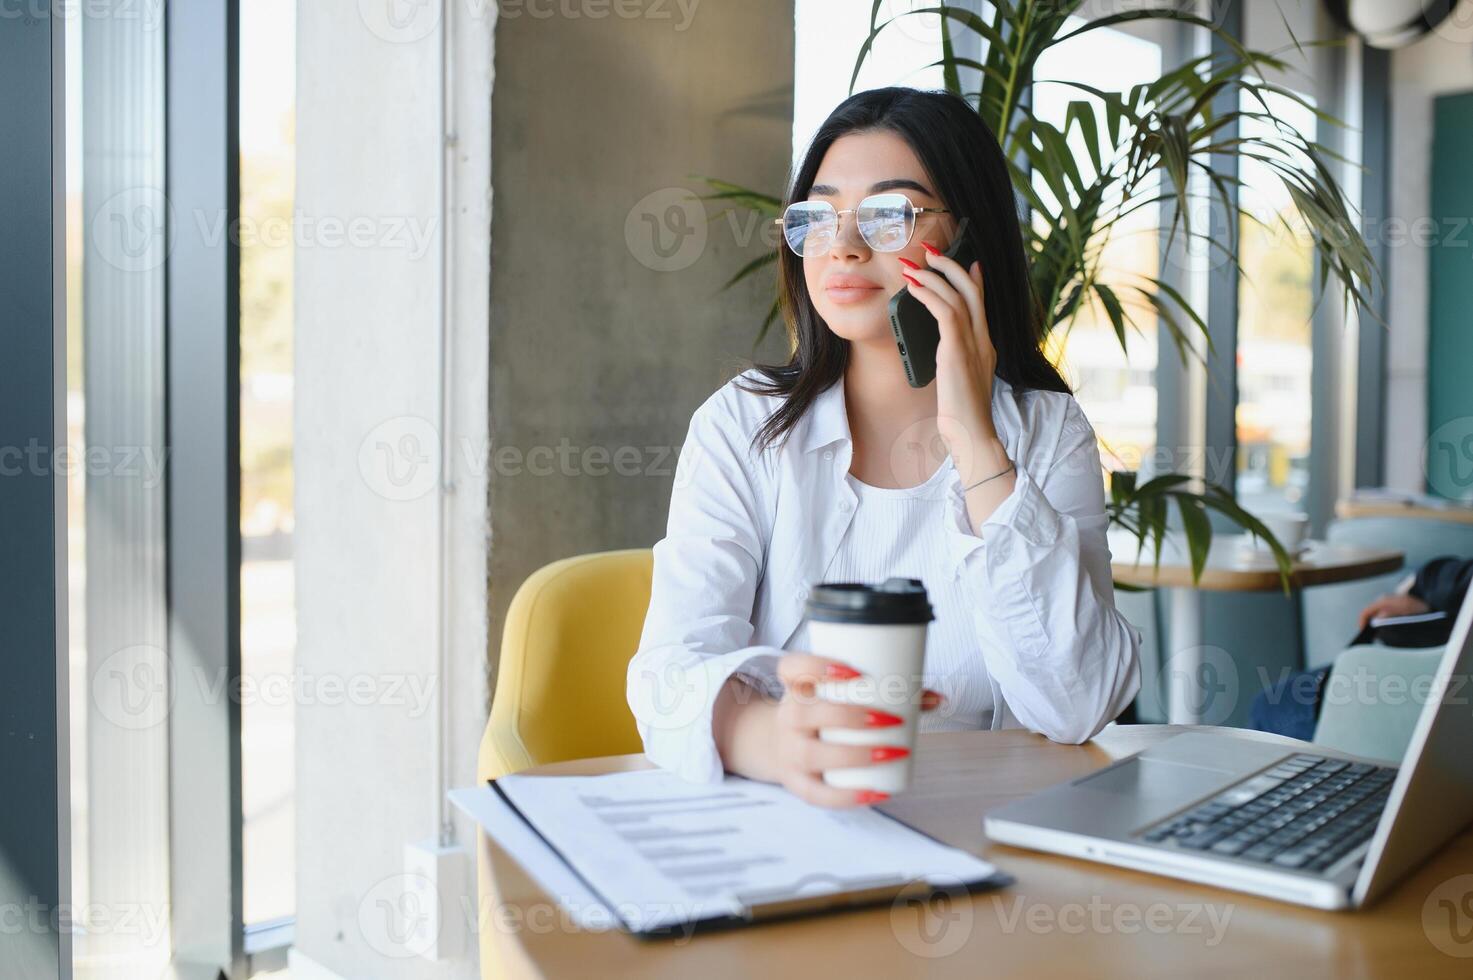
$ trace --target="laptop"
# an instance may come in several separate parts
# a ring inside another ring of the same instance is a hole
[[[1473,820],[1473,647],[1470,642],[1473,600],[1463,605],[1429,691],[1426,684],[1397,689],[1401,697],[1417,696],[1425,704],[1400,767],[1374,764],[1308,744],[1288,747],[1251,734],[1184,733],[1094,773],[988,812],[983,821],[986,834],[996,842],[1156,873],[1324,909],[1360,908],[1375,900]],[[1376,677],[1350,685],[1348,695],[1379,690]]]

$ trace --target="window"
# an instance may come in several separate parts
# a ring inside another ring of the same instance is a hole
[[[240,7],[241,279],[241,406],[241,644],[243,691],[241,707],[244,919],[250,929],[291,917],[294,909],[295,830],[294,809],[294,661],[296,638],[292,537],[294,528],[292,447],[293,363],[292,298],[294,215],[295,0],[255,0]]]
[[[1254,511],[1299,509],[1308,490],[1311,409],[1313,244],[1306,226],[1268,163],[1244,157],[1240,163],[1240,205],[1251,214],[1240,219],[1242,277],[1239,286],[1237,439],[1239,444],[1237,490],[1240,503]],[[1271,110],[1307,140],[1315,140],[1315,117],[1309,109],[1282,95],[1269,98]],[[1273,125],[1261,120],[1243,119],[1241,134],[1265,139],[1274,135]],[[1243,100],[1242,112],[1261,111],[1256,101]],[[1287,159],[1292,151],[1286,143],[1284,153]]]
[[[871,4],[836,4],[828,0],[797,0],[795,13],[794,160],[800,160],[816,130],[831,111],[849,96],[849,85],[857,55],[868,35]],[[940,56],[940,19],[938,15],[916,14],[902,17],[880,32],[855,84],[855,92],[891,85],[909,85],[922,88],[941,88],[943,79],[940,67],[926,68]],[[936,6],[924,0],[882,0],[875,20],[878,25],[909,10],[920,10]]]
[[[1143,276],[1156,276],[1159,265],[1160,205],[1152,204],[1136,209],[1099,240],[1103,282],[1113,287],[1142,329],[1127,334],[1125,350],[1098,300],[1079,314],[1071,326],[1054,331],[1049,338],[1050,357],[1061,365],[1100,440],[1102,460],[1107,469],[1135,470],[1150,469],[1156,441],[1157,401],[1156,383],[1157,337],[1155,313],[1141,302],[1131,302],[1134,287],[1143,285]],[[1033,92],[1034,111],[1041,119],[1063,128],[1069,102],[1083,99],[1098,104],[1098,100],[1075,87],[1050,81],[1078,82],[1106,91],[1127,91],[1132,85],[1157,79],[1162,71],[1162,47],[1154,41],[1102,27],[1049,49],[1039,60]],[[1075,135],[1075,155],[1085,180],[1094,176],[1083,140]],[[1135,198],[1145,201],[1159,193],[1159,179],[1153,176],[1139,190]],[[1053,198],[1040,178],[1034,188],[1046,203]],[[1072,17],[1060,33],[1076,29],[1086,21]]]

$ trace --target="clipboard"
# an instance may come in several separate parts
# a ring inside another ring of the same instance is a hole
[[[715,932],[765,923],[839,912],[899,902],[927,902],[984,892],[1014,884],[1014,877],[999,870],[972,880],[938,884],[920,878],[899,876],[853,877],[826,874],[804,876],[786,888],[739,891],[733,895],[740,908],[735,912],[693,918],[662,926],[641,928],[628,921],[615,902],[611,901],[561,848],[548,838],[494,779],[487,784],[524,825],[590,893],[607,908],[624,933],[643,940],[657,940],[708,932]],[[949,847],[943,842],[884,811],[875,811],[912,833]],[[803,894],[816,883],[833,886],[819,893]]]

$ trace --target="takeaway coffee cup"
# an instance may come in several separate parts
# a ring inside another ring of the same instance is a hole
[[[872,728],[822,728],[818,734],[823,741],[857,745],[895,745],[913,749],[919,713],[927,629],[934,617],[923,583],[916,579],[892,578],[877,586],[855,583],[829,583],[813,588],[806,605],[812,652],[836,660],[862,673],[851,680],[823,681],[816,686],[820,699],[862,705],[903,718],[902,725]],[[908,788],[913,760],[908,755],[902,759],[856,767],[831,768],[823,772],[825,783],[836,787],[898,792]]]

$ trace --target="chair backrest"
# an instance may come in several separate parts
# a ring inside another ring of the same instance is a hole
[[[1325,538],[1334,543],[1400,550],[1406,555],[1402,571],[1342,584],[1318,586],[1303,590],[1302,597],[1305,663],[1312,668],[1326,665],[1344,650],[1357,631],[1356,617],[1364,606],[1376,597],[1392,590],[1397,582],[1434,558],[1446,555],[1473,556],[1473,525],[1423,518],[1390,516],[1340,519],[1329,524]]]
[[[490,718],[479,754],[478,777],[483,781],[549,762],[641,751],[642,744],[625,697],[627,667],[637,649],[649,603],[653,557],[648,548],[583,555],[551,563],[532,574],[516,592],[506,616]]]
[[[1312,741],[1320,746],[1398,765],[1403,759],[1429,694],[1435,696],[1432,682],[1446,650],[1446,645],[1424,648],[1393,648],[1376,645],[1359,645],[1345,649],[1337,659],[1324,685],[1320,713]]]

